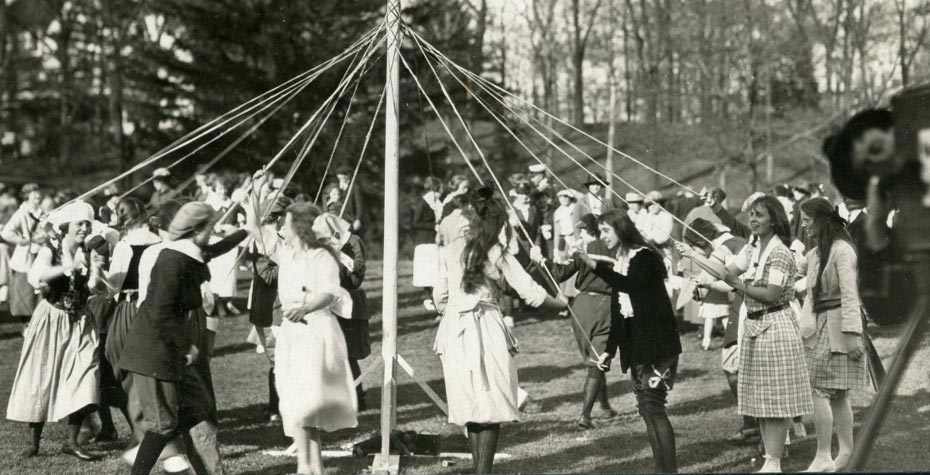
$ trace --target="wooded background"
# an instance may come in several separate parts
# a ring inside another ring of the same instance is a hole
[[[879,103],[898,88],[924,80],[927,73],[928,0],[405,0],[404,20],[456,61],[660,169],[695,186],[722,184],[738,196],[785,181],[827,180],[826,165],[818,150],[825,133],[856,109]],[[79,0],[4,0],[0,7],[0,175],[8,180],[36,179],[84,188],[127,168],[205,122],[338,53],[383,18],[383,0]],[[402,108],[403,176],[448,175],[462,170],[460,159],[418,96],[416,86],[405,77]],[[269,159],[333,89],[342,71],[322,77],[217,167],[240,170],[253,169]],[[337,162],[353,165],[383,84],[383,61],[371,71],[357,93]],[[472,126],[485,130],[480,143],[494,146],[488,155],[501,172],[523,169],[530,161],[460,90],[456,96]],[[346,108],[339,107],[321,139],[319,159],[311,159],[296,180],[314,190]],[[648,189],[668,184],[591,143],[583,144],[595,157],[614,160],[614,168]],[[363,170],[367,194],[379,194],[381,139],[377,132]],[[177,169],[181,175],[207,160],[236,136],[232,134]],[[538,148],[557,169],[569,167],[538,141]],[[408,43],[403,54],[420,68],[423,62]],[[442,99],[435,82],[425,82],[431,93]]]

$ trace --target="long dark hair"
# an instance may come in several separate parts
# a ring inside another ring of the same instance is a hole
[[[606,224],[612,227],[620,240],[620,246],[627,250],[634,248],[641,247],[648,248],[661,255],[660,251],[643,237],[627,213],[618,209],[613,209],[605,212],[598,217],[598,224]]]
[[[819,296],[821,288],[820,283],[833,243],[838,240],[846,241],[852,245],[854,241],[846,228],[846,223],[838,214],[833,206],[824,198],[813,198],[803,202],[800,207],[801,211],[811,219],[812,234],[819,257],[819,267],[816,281],[813,288],[815,298]]]
[[[775,234],[779,237],[786,246],[790,245],[792,237],[791,234],[791,228],[784,207],[778,199],[771,195],[765,195],[756,199],[753,203],[750,209],[758,208],[760,207],[765,210],[769,217]],[[754,237],[752,242],[756,242],[758,238]]]
[[[486,282],[485,271],[489,251],[496,245],[500,243],[500,234],[503,228],[508,243],[510,238],[510,232],[506,210],[501,202],[494,198],[492,189],[485,187],[475,191],[469,201],[473,204],[469,209],[467,216],[470,222],[468,232],[466,236],[466,243],[462,257],[462,263],[464,271],[462,281],[462,289],[468,293],[472,293]]]

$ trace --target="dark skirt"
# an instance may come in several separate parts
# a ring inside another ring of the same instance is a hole
[[[122,380],[125,376],[119,368],[119,363],[120,359],[127,335],[132,327],[133,322],[138,311],[135,302],[124,299],[119,300],[116,304],[109,321],[106,342],[101,342],[105,347],[104,356],[111,366],[118,381]]]
[[[18,317],[31,318],[38,302],[38,297],[35,293],[35,290],[28,281],[27,274],[14,271],[12,270],[9,289],[10,313],[13,317]]]
[[[128,397],[121,383],[117,378],[115,369],[108,360],[105,354],[106,343],[108,338],[108,333],[101,333],[99,342],[98,351],[100,374],[100,404],[107,407],[123,408],[127,407]]]
[[[371,351],[370,344],[370,339],[369,324],[368,320],[350,320],[341,318],[337,318],[339,324],[345,338],[347,349],[347,354],[350,359],[361,360],[369,356]]]
[[[571,308],[578,320],[572,319],[572,325],[573,331],[579,351],[585,363],[590,366],[595,366],[599,355],[605,352],[611,328],[610,295],[596,294],[588,292],[580,292],[575,299]]]

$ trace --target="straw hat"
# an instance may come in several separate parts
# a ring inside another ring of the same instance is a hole
[[[641,194],[634,192],[629,192],[625,194],[624,200],[628,203],[632,203],[633,204],[637,203],[641,203],[645,200]]]

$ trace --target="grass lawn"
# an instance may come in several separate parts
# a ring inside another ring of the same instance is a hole
[[[521,385],[544,406],[541,413],[526,415],[521,423],[504,427],[499,451],[511,456],[496,463],[497,473],[647,472],[652,470],[651,452],[626,379],[616,370],[608,374],[611,401],[622,417],[601,423],[594,430],[579,433],[572,425],[580,410],[580,393],[585,371],[571,336],[567,318],[530,316],[518,320],[515,332],[523,351],[518,357]],[[289,446],[278,424],[265,421],[267,359],[244,341],[249,330],[246,316],[224,318],[212,363],[220,415],[220,436],[227,474],[290,474],[297,466],[293,459],[265,455],[262,451]],[[702,351],[696,331],[690,329],[682,335],[684,353],[680,358],[679,379],[670,397],[669,409],[676,432],[680,468],[688,472],[743,472],[756,470],[762,462],[754,463],[755,449],[728,444],[725,439],[737,430],[741,422],[719,366],[720,351]],[[930,357],[930,348],[925,344],[906,375],[867,468],[871,471],[913,471],[930,469],[930,379],[925,365]],[[79,474],[96,475],[129,473],[118,457],[123,443],[90,447],[107,455],[102,462],[85,464],[57,453],[65,435],[64,424],[49,424],[39,457],[21,461],[16,455],[26,442],[26,425],[0,421],[0,474]],[[435,330],[434,318],[422,308],[423,294],[410,286],[410,264],[402,266],[398,350],[439,395],[445,396],[440,363],[431,351]],[[460,428],[445,423],[443,415],[412,380],[400,373],[397,416],[400,428],[442,434],[443,451],[468,452],[467,443]],[[0,401],[7,402],[22,343],[16,323],[0,325]],[[360,427],[323,436],[325,447],[334,449],[377,433],[380,410],[372,409],[359,415]],[[470,461],[459,461],[445,468],[440,458],[404,458],[401,471],[406,474],[462,473],[470,470]],[[810,437],[793,443],[783,466],[788,471],[802,471],[813,457],[816,442]],[[869,329],[887,366],[894,356],[902,326]],[[359,473],[369,465],[370,459],[326,459],[327,474]],[[380,264],[371,262],[367,284],[372,309],[380,309]],[[380,372],[366,378],[369,405],[378,406]],[[859,422],[873,393],[855,394],[856,417]],[[380,317],[373,316],[373,354],[380,354]],[[121,435],[126,433],[126,426],[117,415]],[[813,432],[812,422],[807,421],[808,431]],[[362,363],[363,371],[373,358]]]

